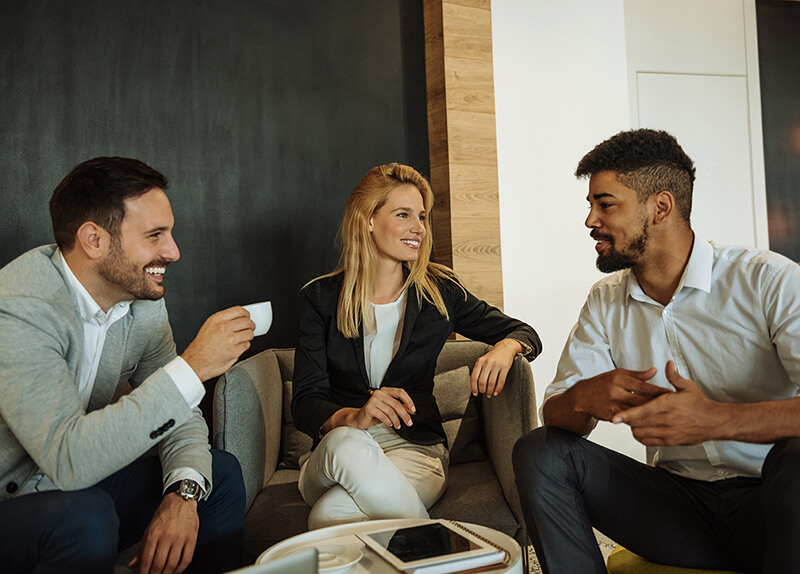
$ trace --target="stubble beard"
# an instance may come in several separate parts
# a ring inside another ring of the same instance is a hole
[[[599,254],[596,261],[596,265],[599,270],[604,273],[612,273],[617,271],[634,267],[639,261],[646,248],[649,241],[649,225],[646,219],[643,222],[641,233],[631,241],[630,245],[623,251],[615,249],[612,237],[608,237],[609,245],[608,253],[604,255]]]
[[[98,273],[107,281],[123,292],[129,295],[131,300],[159,300],[164,296],[165,292],[163,285],[156,286],[152,284],[144,268],[140,268],[128,258],[121,246],[119,240],[115,238],[112,242],[109,257],[98,267]],[[154,261],[146,266],[166,266],[170,262]]]

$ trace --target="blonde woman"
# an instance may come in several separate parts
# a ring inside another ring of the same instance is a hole
[[[301,464],[299,487],[303,498],[311,507],[309,528],[381,518],[423,518],[446,489],[448,458],[445,434],[433,394],[433,376],[438,355],[451,331],[495,346],[477,361],[471,373],[471,393],[492,396],[501,392],[514,357],[521,353],[531,361],[542,349],[535,330],[471,295],[459,282],[452,270],[429,261],[432,247],[429,219],[434,197],[426,180],[410,166],[392,164],[375,167],[360,181],[348,199],[341,228],[342,252],[338,269],[307,284],[295,358],[292,410],[296,426],[314,438],[314,450]]]

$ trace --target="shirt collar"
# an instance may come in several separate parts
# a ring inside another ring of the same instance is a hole
[[[710,243],[695,236],[691,253],[675,294],[685,287],[697,289],[710,293],[713,265],[713,248]],[[627,296],[626,301],[630,298],[640,301],[650,300],[641,287],[633,271],[629,269],[625,271],[628,275]]]
[[[60,249],[58,251],[68,282],[69,287],[76,297],[78,308],[81,318],[84,323],[91,323],[93,320],[99,324],[103,324],[106,320],[111,319],[114,321],[125,315],[129,311],[130,301],[125,301],[115,304],[106,314],[102,309],[83,285],[74,274],[65,259]]]
[[[695,235],[692,252],[685,270],[680,284],[678,290],[682,287],[686,287],[698,289],[710,293],[711,287],[714,254],[713,249],[710,243],[699,238]]]

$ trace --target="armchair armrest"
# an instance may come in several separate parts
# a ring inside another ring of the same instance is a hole
[[[215,387],[213,406],[213,444],[215,448],[229,452],[236,456],[241,465],[246,491],[246,508],[249,509],[254,499],[271,478],[276,468],[281,447],[282,407],[283,384],[278,362],[274,350],[266,350],[235,365],[219,378]]]
[[[504,389],[500,394],[489,399],[481,395],[481,405],[487,450],[507,501],[519,524],[524,522],[513,470],[512,459],[513,446],[520,437],[537,427],[537,419],[534,384],[531,368],[527,360],[518,355],[509,371]]]

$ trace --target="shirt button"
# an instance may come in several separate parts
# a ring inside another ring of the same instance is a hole
[[[174,419],[170,419],[167,423],[167,428],[171,428],[174,427],[175,423]]]
[[[16,492],[18,489],[18,484],[12,481],[7,484],[5,489],[8,494],[12,494]]]
[[[151,439],[156,439],[158,436],[158,432],[156,431],[152,431],[149,436],[150,436]]]

